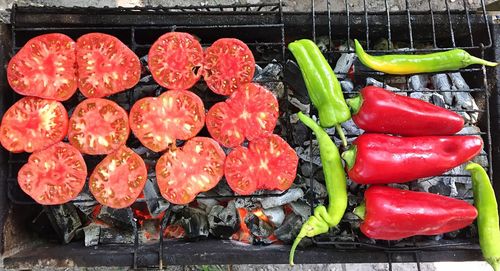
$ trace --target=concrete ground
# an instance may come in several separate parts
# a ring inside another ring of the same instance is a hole
[[[278,0],[240,0],[236,1],[226,0],[205,0],[201,1],[189,0],[171,0],[167,1],[157,0],[88,0],[84,1],[78,0],[0,0],[0,21],[8,22],[9,16],[8,10],[14,2],[20,5],[55,6],[90,6],[101,7],[105,6],[114,7],[118,6],[131,7],[135,6],[160,5],[168,6],[198,4],[204,5],[231,4],[236,2],[242,4],[254,4],[270,2],[274,3]],[[389,270],[388,264],[323,264],[311,265],[313,264],[301,265],[299,264],[293,267],[286,265],[247,265],[203,266],[168,266],[165,270],[180,271],[192,271],[196,270],[213,271],[221,271],[225,270],[238,271],[280,271],[285,270],[318,271],[328,270],[335,271],[376,271]],[[425,263],[421,265],[421,271],[457,271],[464,270],[487,271],[493,270],[486,262],[437,262],[435,263]],[[309,11],[311,8],[311,1],[307,0],[283,0],[285,7],[284,9],[288,11]],[[368,10],[373,11],[385,10],[385,4],[384,0],[366,0]],[[411,10],[428,10],[428,0],[409,0],[409,5]],[[404,10],[406,7],[406,0],[388,0],[388,7],[391,11],[398,10]],[[397,271],[417,271],[417,266],[413,263],[406,263],[404,264],[393,264],[392,270]],[[351,11],[358,11],[363,10],[363,0],[350,0],[348,6]],[[345,2],[342,0],[331,0],[330,2],[332,11],[345,10]],[[433,10],[442,10],[446,7],[445,1],[433,1],[432,6]],[[460,0],[448,0],[450,9],[462,7],[464,1]],[[326,0],[315,0],[315,6],[318,11],[326,10]],[[468,4],[470,8],[476,8],[480,6],[480,0],[465,0]],[[76,268],[76,270],[122,270],[124,269],[94,268]]]

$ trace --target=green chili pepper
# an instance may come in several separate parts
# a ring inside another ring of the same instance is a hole
[[[294,252],[301,240],[305,237],[313,237],[320,234],[328,232],[329,228],[338,225],[345,212],[347,205],[347,186],[346,177],[338,149],[327,133],[312,119],[308,117],[299,111],[298,115],[299,119],[314,132],[317,138],[320,150],[320,154],[326,186],[328,192],[329,204],[327,209],[321,205],[316,207],[313,214],[303,225],[291,248],[289,260],[291,265],[293,265]]]
[[[335,126],[338,134],[342,141],[344,146],[348,145],[340,124],[346,121],[351,118],[351,114],[344,98],[340,84],[331,67],[317,46],[313,41],[306,39],[302,39],[289,44],[288,47],[297,61],[304,79],[311,101],[318,110],[320,125],[326,128]]]
[[[465,169],[471,172],[473,186],[474,204],[478,211],[477,223],[478,227],[480,244],[483,255],[486,261],[492,266],[495,271],[500,271],[500,233],[498,207],[494,191],[491,185],[490,180],[486,172],[479,164],[473,163],[469,163]]]
[[[414,55],[402,54],[375,56],[371,56],[365,52],[359,42],[355,39],[355,51],[358,58],[364,65],[374,70],[383,72],[389,74],[393,74],[402,75],[418,73],[436,72],[456,70],[466,67],[473,64],[477,64],[489,66],[496,66],[498,63],[487,61],[473,56],[464,50],[460,49],[454,49],[447,51],[428,54],[422,54]]]

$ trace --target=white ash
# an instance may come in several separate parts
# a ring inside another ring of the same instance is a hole
[[[345,78],[347,79],[345,79],[341,81],[340,82],[341,87],[344,92],[349,92],[347,93],[353,92],[354,88],[354,86],[353,82],[349,79]]]
[[[149,178],[146,182],[143,190],[144,196],[148,210],[152,217],[156,218],[171,205],[171,204],[162,197],[156,182],[154,178]]]
[[[309,142],[308,140],[304,142],[305,148],[301,146],[295,148],[295,150],[300,159],[301,159],[306,162],[311,162],[315,164],[316,165],[321,166],[320,152],[317,140],[313,139],[315,140],[312,140],[312,161],[311,158],[311,146],[309,146]]]
[[[453,177],[445,176],[437,176],[439,177],[434,177],[421,180],[417,181],[417,190],[427,192],[453,197],[457,197],[458,195],[457,187],[455,185],[455,180]]]
[[[99,239],[101,230],[101,226],[97,224],[93,223],[90,223],[90,224],[83,228],[84,234],[84,243],[86,247],[98,245],[99,243]]]
[[[316,38],[316,44],[322,53],[325,53],[329,51],[332,44],[331,44],[332,42],[329,37],[330,36],[320,36]]]
[[[263,209],[263,212],[271,222],[274,226],[279,227],[283,222],[285,218],[285,214],[282,206],[280,206],[276,207],[267,209]]]
[[[395,92],[400,92],[401,90],[397,88],[390,86],[371,77],[367,77],[366,80],[366,84],[367,86],[372,85],[377,87],[384,88],[387,90]],[[403,92],[402,95],[405,95]]]
[[[431,81],[433,86],[435,90],[443,91],[443,96],[446,104],[451,105],[452,105],[453,100],[453,96],[451,92],[452,88],[452,87],[446,74],[436,74],[431,76]]]
[[[259,199],[261,204],[264,209],[267,209],[279,206],[295,201],[304,196],[304,192],[299,188],[291,188],[284,194],[280,196],[274,197],[268,197]]]
[[[426,88],[429,83],[429,76],[424,74],[421,74],[417,75],[410,76],[408,81],[409,87],[410,90],[419,91],[425,88]]]
[[[357,58],[355,53],[342,53],[337,62],[334,69],[334,72],[339,79],[343,79],[346,77],[349,70],[354,63],[354,62]],[[346,44],[340,45],[338,49],[342,51],[351,49],[352,50],[353,48],[347,44],[348,42],[344,43]]]
[[[464,126],[457,134],[465,135],[469,135],[478,134],[481,132],[479,127],[475,126],[471,126],[467,125],[469,126]]]
[[[294,106],[301,111],[306,114],[309,114],[310,110],[310,104],[304,104],[296,98],[289,95],[288,98],[289,102]]]
[[[261,204],[258,202],[256,202],[249,198],[236,198],[234,201],[235,207],[238,208],[243,208],[251,210],[256,209],[261,207]]]
[[[356,125],[352,119],[352,118],[342,123],[341,126],[345,131],[347,134],[352,135],[359,135],[363,133],[364,131],[356,126]]]
[[[290,206],[295,214],[301,216],[304,221],[308,219],[309,216],[311,216],[311,206],[308,204],[300,200],[289,203],[291,204],[290,205]]]

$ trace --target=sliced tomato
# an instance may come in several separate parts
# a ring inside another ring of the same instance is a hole
[[[77,86],[77,78],[75,42],[69,37],[65,35],[57,33],[51,33],[38,36],[28,41],[10,61],[7,68],[7,75],[8,81],[13,90],[22,95],[40,97],[60,101],[64,101],[68,99],[76,92]]]
[[[130,132],[127,113],[124,109],[114,102],[106,99],[98,98],[89,98],[78,104],[69,120],[69,126],[68,137],[70,143],[83,153],[93,155],[109,154],[121,146],[125,144]]]
[[[64,107],[60,102],[34,97],[24,97],[7,110],[3,117],[0,130],[0,142],[6,149],[12,152],[32,152],[44,149],[62,140],[66,135],[68,128],[68,115]]]
[[[89,179],[89,189],[99,203],[114,208],[125,208],[131,205],[138,197],[142,191],[147,180],[147,171],[145,163],[141,157],[133,151],[125,146],[121,146],[115,151],[105,157],[95,168]]]
[[[22,190],[40,204],[47,205],[63,204],[75,198],[83,188],[86,180],[87,172],[87,168],[84,160],[80,152],[75,148],[67,143],[59,142],[46,149],[32,153],[26,164],[18,171],[18,183]]]
[[[279,111],[279,107],[277,99],[270,91],[259,85],[252,83],[248,83],[241,86],[238,91],[234,92],[228,100],[218,103],[211,107],[207,114],[206,123],[208,131],[213,138],[226,147],[234,147],[240,145],[244,142],[245,137],[249,140],[253,140],[267,134],[271,134],[275,127],[278,117]]]
[[[100,98],[129,89],[136,85],[140,79],[141,67],[139,59],[136,54],[118,39],[110,35],[99,33],[90,33],[80,37],[77,41],[77,55],[78,73],[79,77],[78,84],[80,90],[84,96],[91,98]]]
[[[204,58],[203,73],[204,78],[209,88],[215,93],[223,95],[229,95],[238,89],[239,86],[245,83],[251,82],[255,71],[255,62],[254,57],[251,51],[245,43],[237,39],[231,38],[223,38],[216,41],[206,50]]]
[[[217,142],[210,138],[204,137],[194,137],[186,142],[183,147],[167,150],[158,161],[156,165],[157,182],[162,195],[166,199],[170,202],[176,204],[186,204],[194,200],[198,193],[210,190],[218,184],[223,175],[223,171],[225,156],[224,152]]]
[[[272,135],[260,138],[250,142],[248,148],[240,146],[231,151],[228,155],[225,164],[224,170],[227,181],[232,190],[239,194],[246,195],[253,194],[257,189],[280,190],[284,190],[289,189],[295,178],[298,162],[298,158],[294,150],[289,146],[287,142],[277,135]]]
[[[203,52],[201,44],[191,34],[180,32],[172,32],[162,35],[151,47],[148,56],[148,65],[153,77],[158,84],[168,89],[189,89],[200,79],[202,70]]]
[[[150,97],[144,98],[136,102],[132,107],[130,111],[130,126],[134,134],[141,142],[146,147],[154,151],[159,152],[164,150],[172,144],[175,144],[177,139],[184,140],[194,137],[203,128],[205,119],[205,110],[202,100],[195,94],[189,91],[181,90],[170,90],[162,94],[158,97]]]

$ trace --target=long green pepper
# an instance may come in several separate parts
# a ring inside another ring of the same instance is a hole
[[[487,61],[473,56],[464,50],[460,49],[454,49],[447,51],[428,54],[421,54],[415,55],[401,54],[374,56],[367,54],[363,49],[360,43],[355,39],[355,51],[358,58],[364,65],[374,70],[383,72],[389,74],[393,74],[402,75],[420,73],[435,72],[457,70],[473,64],[477,64],[489,66],[496,66],[498,63]]]
[[[473,186],[474,204],[478,211],[477,223],[478,227],[480,244],[483,255],[486,261],[492,266],[495,271],[500,271],[500,235],[499,220],[498,207],[494,191],[491,185],[490,180],[485,170],[478,163],[469,163],[465,169],[471,172]]]
[[[329,228],[338,225],[344,214],[347,207],[348,198],[347,197],[347,186],[346,177],[338,149],[327,133],[312,119],[299,111],[298,116],[301,121],[315,133],[320,149],[320,155],[323,168],[323,172],[325,176],[325,182],[328,194],[329,204],[327,209],[322,205],[315,207],[313,216],[309,217],[302,227],[291,248],[289,259],[290,265],[294,264],[293,259],[296,248],[300,242],[305,237],[313,237],[320,234],[328,232]]]
[[[320,125],[325,128],[335,127],[342,141],[344,146],[348,145],[340,124],[351,118],[351,114],[344,98],[340,84],[331,67],[317,46],[313,41],[306,39],[291,42],[288,46],[298,63],[308,91],[311,101],[318,110]]]

